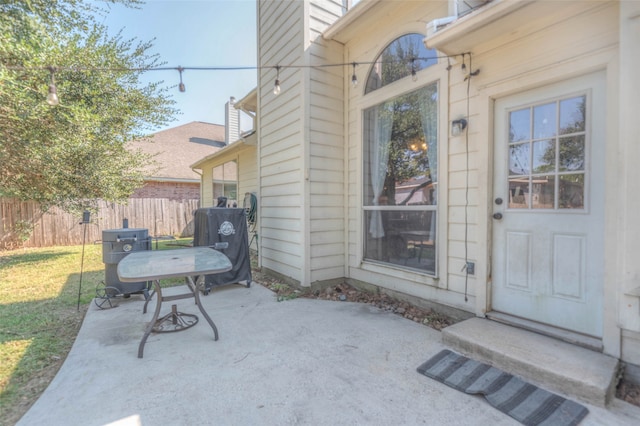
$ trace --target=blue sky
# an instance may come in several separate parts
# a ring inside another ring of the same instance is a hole
[[[165,67],[214,67],[247,66],[252,67],[256,65],[256,47],[255,0],[148,0],[139,10],[111,5],[108,14],[103,21],[113,36],[122,29],[124,39],[135,38],[142,41],[155,40],[149,53],[158,53]],[[164,86],[173,87],[169,92],[177,102],[175,106],[183,113],[165,128],[196,121],[225,124],[224,105],[232,95],[239,100],[256,86],[256,69],[241,71],[211,71],[183,70],[183,80],[187,91],[183,93],[178,91],[179,75],[177,71],[154,71],[143,74],[142,81],[164,81]],[[246,127],[244,119],[241,127]]]

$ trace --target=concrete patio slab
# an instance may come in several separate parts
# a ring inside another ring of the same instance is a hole
[[[196,326],[181,332],[151,335],[145,347],[144,359],[137,358],[138,344],[151,313],[142,314],[143,301],[140,295],[121,300],[116,308],[102,311],[92,304],[73,347],[59,372],[45,392],[17,424],[22,426],[41,425],[89,426],[94,425],[374,425],[517,425],[516,421],[491,407],[482,397],[464,394],[417,373],[416,367],[444,348],[440,332],[365,304],[301,299],[278,302],[271,291],[255,283],[251,287],[229,286],[217,289],[201,300],[219,329],[221,339],[214,342],[212,330],[202,318]],[[640,417],[640,409],[617,400],[605,408],[588,405],[590,412],[581,425],[633,425]],[[199,314],[192,300],[177,301],[180,312]],[[169,291],[184,292],[185,288],[174,288]]]

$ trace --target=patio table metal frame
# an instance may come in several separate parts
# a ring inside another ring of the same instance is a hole
[[[153,281],[154,290],[145,303],[143,312],[146,312],[147,304],[154,294],[157,294],[157,304],[152,318],[140,342],[138,350],[138,358],[142,358],[146,340],[153,331],[160,332],[166,332],[160,324],[168,320],[175,325],[174,331],[184,330],[196,324],[198,320],[197,316],[178,312],[174,304],[170,313],[159,319],[163,301],[171,301],[189,298],[193,298],[200,311],[211,327],[214,333],[214,340],[218,341],[218,332],[217,328],[201,304],[199,290],[194,280],[194,276],[226,272],[232,269],[232,264],[226,255],[206,246],[180,249],[148,251],[142,251],[131,253],[119,262],[117,272],[121,281],[126,282]],[[175,277],[185,277],[187,286],[190,292],[176,295],[163,295],[159,280]],[[184,317],[189,317],[194,319],[184,321]]]

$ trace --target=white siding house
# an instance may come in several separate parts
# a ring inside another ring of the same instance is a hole
[[[260,267],[304,287],[328,285],[339,280],[371,286],[422,303],[527,327],[576,342],[635,365],[640,363],[640,223],[635,218],[639,209],[640,147],[634,119],[640,106],[640,82],[633,71],[640,68],[640,3],[624,1],[523,1],[501,0],[467,2],[463,11],[456,1],[360,1],[354,6],[340,0],[261,1],[257,1],[258,72],[255,164],[238,156],[240,179],[259,199]],[[281,93],[273,93],[277,81]]]
[[[231,207],[234,203],[239,207],[245,207],[245,200],[251,193],[255,197],[258,191],[257,154],[257,136],[255,130],[255,118],[257,106],[256,90],[253,91],[237,102],[233,97],[227,105],[226,124],[226,137],[234,139],[226,139],[227,144],[220,150],[199,160],[191,165],[192,170],[197,170],[201,177],[200,207],[217,207],[217,197],[226,197]],[[240,134],[240,110],[253,119],[253,128]],[[251,242],[256,241],[255,232],[258,224],[254,223],[249,229],[251,236]],[[252,243],[253,248],[257,249],[257,241],[255,247]]]
[[[309,68],[313,63],[342,62],[342,51],[328,48],[332,43],[322,39],[321,33],[342,14],[342,2],[258,2],[258,54],[261,67],[258,90],[259,120],[260,229],[262,266],[303,283],[345,277],[344,251],[345,241],[343,206],[345,200],[343,170],[343,117],[338,112],[343,108],[343,74],[340,68],[331,69]],[[273,93],[276,78],[281,82],[282,93],[276,97]]]

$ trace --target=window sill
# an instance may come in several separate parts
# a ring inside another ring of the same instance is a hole
[[[440,279],[436,276],[432,275],[427,272],[421,272],[415,269],[410,269],[395,265],[367,260],[363,260],[360,265],[360,268],[365,271],[383,275],[390,276],[418,284],[425,284],[434,287],[440,287]]]

